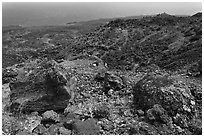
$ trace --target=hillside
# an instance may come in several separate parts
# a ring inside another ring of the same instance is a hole
[[[129,69],[136,64],[156,64],[160,67],[167,69],[177,69],[181,67],[189,67],[192,63],[199,62],[202,56],[202,46],[201,42],[202,32],[201,26],[202,21],[201,18],[189,17],[177,17],[165,14],[161,14],[154,17],[145,17],[139,20],[135,19],[129,19],[125,20],[121,19],[114,20],[93,32],[89,33],[84,36],[76,38],[76,46],[74,50],[79,50],[78,54],[81,52],[89,52],[89,54],[96,54],[100,57],[103,57],[105,62],[109,65],[110,68],[125,67],[130,67]],[[116,58],[109,59],[108,57],[114,56]]]
[[[130,17],[126,18],[97,20],[84,22],[74,22],[61,26],[52,26],[30,27],[14,26],[3,28],[2,45],[2,63],[3,67],[2,74],[2,133],[8,135],[202,135],[202,14],[201,12],[191,16],[176,16],[163,13],[153,16]]]

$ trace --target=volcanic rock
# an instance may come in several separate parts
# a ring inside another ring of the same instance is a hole
[[[99,129],[97,125],[96,124],[96,120],[92,118],[89,119],[85,121],[79,121],[74,123],[73,128],[76,134],[81,135],[97,135],[99,133]]]
[[[111,89],[115,90],[119,90],[125,87],[125,86],[122,79],[119,77],[115,75],[110,73],[111,72],[105,72],[103,73],[98,73],[95,78],[97,81],[103,82],[104,86],[104,91],[106,92],[110,90]]]
[[[13,81],[18,74],[18,73],[11,69],[4,69],[2,73],[2,82],[3,84],[8,83],[11,81]]]
[[[69,130],[63,127],[60,127],[59,129],[59,133],[62,135],[71,135],[71,130]]]
[[[59,128],[61,128],[57,125],[51,125],[48,130],[50,136],[51,135],[58,135],[59,133]]]
[[[54,61],[49,61],[40,67],[33,69],[30,75],[26,77],[21,77],[14,82],[10,84],[11,93],[10,98],[12,104],[11,106],[11,110],[20,110],[21,112],[26,111],[38,111],[55,110],[64,109],[69,101],[71,97],[71,92],[69,83],[70,75],[67,70]]]
[[[153,106],[153,108],[148,110],[147,113],[147,118],[151,121],[155,121],[163,123],[167,123],[171,121],[170,120],[168,116],[166,111],[161,107],[162,106],[157,104]]]
[[[146,135],[158,135],[158,133],[156,129],[157,128],[153,128],[155,127],[145,122],[140,122],[136,125],[132,125],[131,129],[130,130],[130,134],[133,135],[137,134]]]
[[[28,130],[31,134],[35,128],[39,125],[40,125],[42,118],[43,117],[41,117],[36,114],[32,113],[30,116],[28,116],[26,121],[24,125],[24,127],[27,131]]]
[[[167,117],[171,117],[176,124],[181,127],[186,128],[190,125],[190,121],[194,121],[195,116],[199,115],[196,105],[194,96],[191,94],[190,89],[189,89],[187,84],[181,80],[177,80],[177,81],[172,78],[168,77],[167,75],[157,74],[148,74],[133,87],[134,91],[134,100],[135,108],[137,109],[141,109],[144,111],[146,111],[148,119],[153,120],[159,121],[165,123],[167,123],[169,118]]]
[[[42,114],[43,118],[42,120],[52,120],[56,122],[59,122],[60,121],[60,117],[59,116],[55,111],[51,110],[52,111],[47,111]]]
[[[45,129],[44,125],[41,124],[37,126],[33,131],[34,134],[40,135],[44,135],[48,134],[48,132],[46,128]]]
[[[101,104],[97,106],[96,107],[94,111],[94,114],[97,116],[95,117],[102,118],[107,118],[109,116],[110,110],[108,106],[106,106],[108,105],[104,103],[102,104]]]
[[[197,62],[193,64],[192,64],[188,70],[188,75],[193,76],[201,76],[202,74],[202,61],[201,60]]]

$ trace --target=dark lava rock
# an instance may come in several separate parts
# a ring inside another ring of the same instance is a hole
[[[11,106],[11,110],[15,110],[28,111],[40,111],[53,110],[57,110],[66,108],[68,102],[71,97],[71,93],[69,85],[69,81],[70,77],[68,72],[66,69],[59,65],[54,61],[49,61],[41,66],[36,68],[32,70],[32,73],[28,76],[26,77],[22,77],[18,79],[14,82],[10,84],[11,93],[10,98],[12,104]]]
[[[162,106],[157,104],[153,106],[153,108],[148,110],[147,113],[147,117],[150,121],[154,122],[155,121],[163,123],[167,123],[171,121],[171,120],[167,114],[167,112],[161,107]]]
[[[138,128],[139,126],[139,133],[145,135],[157,135],[158,134],[154,127],[149,124],[144,122],[140,122]]]
[[[173,79],[169,78],[168,76],[164,76],[160,74],[148,74],[133,87],[134,89],[134,99],[135,107],[138,109],[146,110],[150,109],[156,104],[160,104],[164,109],[168,111],[169,114],[174,115],[175,115],[180,112],[184,113],[187,112],[191,113],[194,109],[195,106],[190,105],[191,100],[194,100],[194,98],[191,94],[190,90],[184,84],[184,83],[174,83]]]
[[[62,135],[71,135],[71,130],[69,130],[63,127],[60,127],[59,129],[59,133]]]
[[[34,133],[40,135],[61,135],[59,134],[66,135],[70,135],[71,133],[71,131],[67,129],[62,125],[64,124],[59,123],[57,124],[52,124],[48,127],[50,128],[45,128],[42,124],[35,128],[33,132]]]
[[[48,133],[47,129],[41,124],[37,126],[33,131],[34,134],[43,135],[47,135]]]
[[[188,70],[188,75],[196,77],[198,76],[202,76],[202,61],[201,60],[197,62],[193,64],[192,64]]]
[[[98,118],[107,118],[108,117],[110,113],[110,108],[106,105],[108,104],[103,103],[97,106],[96,107],[94,111],[94,115]]]
[[[144,135],[158,135],[159,134],[154,126],[151,125],[145,122],[140,122],[136,125],[132,125],[129,131],[129,134],[132,135],[139,135],[137,134]]]
[[[66,129],[73,130],[73,123],[81,118],[76,114],[74,113],[68,113],[67,115],[62,117],[60,122],[63,123],[63,124]]]
[[[105,92],[109,91],[111,89],[115,90],[119,90],[125,87],[125,86],[122,79],[119,77],[115,75],[110,73],[111,72],[105,72],[101,73],[98,73],[95,78],[96,80],[104,83],[104,88]]]
[[[51,135],[58,135],[59,133],[59,128],[61,128],[57,125],[51,125],[48,130],[48,134]]]
[[[89,119],[85,121],[81,121],[75,122],[73,126],[73,130],[74,130],[76,134],[81,135],[98,135],[99,133],[99,128],[96,123],[96,120],[92,118]]]
[[[153,120],[159,121],[163,123],[168,123],[168,121],[170,121],[169,117],[171,117],[172,118],[174,123],[179,126],[183,128],[188,128],[190,124],[190,121],[195,120],[193,119],[199,115],[199,114],[195,101],[195,99],[190,90],[185,82],[181,80],[177,80],[173,78],[159,74],[148,74],[133,87],[134,91],[134,100],[135,108],[137,109],[141,109],[146,112],[147,110],[147,116],[149,120]]]
[[[4,69],[2,72],[2,82],[3,84],[8,83],[11,81],[15,80],[14,79],[18,74],[18,73],[11,69]]]

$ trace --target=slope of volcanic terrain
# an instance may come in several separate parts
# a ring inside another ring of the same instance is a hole
[[[107,22],[85,22],[64,26],[24,27],[15,26],[3,28],[3,42],[2,49],[3,53],[2,96],[2,133],[8,135],[123,135],[202,135],[202,13],[198,13],[192,16],[181,17],[169,15],[164,13],[153,16],[149,16],[136,19],[125,18],[117,19]]]

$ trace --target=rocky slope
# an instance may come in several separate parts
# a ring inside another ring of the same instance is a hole
[[[176,70],[180,68],[188,68],[192,65],[195,64],[199,65],[201,62],[202,52],[202,41],[201,43],[202,35],[202,18],[195,15],[190,17],[178,17],[169,15],[164,13],[165,14],[160,14],[154,17],[147,17],[140,19],[126,19],[128,20],[118,19],[110,22],[102,27],[98,28],[97,30],[86,35],[81,37],[77,37],[73,49],[77,54],[83,54],[84,52],[95,55],[101,58],[108,64],[109,68],[118,69],[124,68],[125,69],[132,69],[135,64],[142,65],[156,64],[158,66],[168,70]],[[63,55],[66,55],[67,51],[63,52]]]
[[[20,60],[31,55],[25,52],[25,47],[18,43],[23,40],[16,39],[17,34],[22,33],[21,39],[31,39],[35,44],[40,41],[42,45],[38,45],[35,47],[30,47],[27,51],[31,51],[32,48],[36,50],[31,53],[37,54],[26,61],[13,62],[5,64],[3,71],[2,79],[3,83],[2,96],[3,105],[2,109],[2,126],[3,134],[20,135],[103,135],[164,135],[179,135],[183,134],[188,135],[198,135],[202,134],[202,45],[202,19],[200,13],[187,17],[178,17],[165,14],[161,14],[152,17],[150,16],[139,19],[117,19],[91,30],[84,34],[77,29],[65,29],[64,31],[49,27],[43,30],[35,28],[31,32],[30,36],[25,34],[25,30],[19,29],[22,31],[12,29],[14,35],[11,35],[11,29],[4,32],[5,39],[9,38],[14,39],[7,43],[3,43],[3,50],[6,56],[2,55],[4,59],[18,53]],[[33,40],[31,36],[35,36]]]

